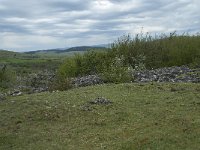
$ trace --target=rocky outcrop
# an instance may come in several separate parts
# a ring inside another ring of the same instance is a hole
[[[72,80],[72,85],[74,85],[76,87],[90,86],[91,85],[102,84],[103,82],[103,80],[97,75],[87,75],[89,76],[79,77],[78,77]]]
[[[177,66],[173,67],[168,67],[151,70],[138,71],[133,73],[133,77],[135,82],[188,82],[199,83],[200,81],[200,68],[192,69],[186,66],[176,67]]]

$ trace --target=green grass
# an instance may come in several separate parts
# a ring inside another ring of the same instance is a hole
[[[45,56],[40,55],[30,54],[20,53],[8,51],[0,50],[0,68],[2,64],[6,64],[10,69],[14,71],[18,74],[23,74],[40,71],[43,70],[55,70],[57,69],[59,65],[61,65],[64,59],[64,55],[63,57],[58,57],[57,55],[53,56],[53,55],[48,57],[44,55]]]
[[[43,93],[9,98],[5,101],[0,101],[0,149],[4,150],[15,149],[31,149],[38,150],[47,149],[52,150],[56,149],[79,150],[96,150],[100,149],[117,150],[148,149],[168,149],[180,150],[187,149],[192,149],[197,150],[200,146],[200,84],[159,84],[155,83],[153,84],[113,84],[93,86],[74,89],[67,91],[51,93]],[[114,103],[110,105],[92,105],[92,111],[82,111],[81,106],[93,99],[100,96],[105,97]]]

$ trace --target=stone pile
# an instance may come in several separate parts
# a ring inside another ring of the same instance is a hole
[[[47,71],[43,71],[38,73],[33,73],[28,75],[24,77],[19,77],[18,80],[19,85],[15,88],[18,90],[25,91],[27,91],[27,93],[37,93],[47,91],[49,90],[49,86],[53,81],[55,78],[55,73],[54,73]]]
[[[89,101],[90,104],[103,105],[113,104],[112,103],[111,101],[107,99],[102,97],[99,97],[91,101]]]
[[[72,85],[74,85],[76,87],[90,86],[91,85],[102,84],[103,82],[103,80],[97,75],[87,75],[89,76],[79,77],[78,77],[72,80]]]
[[[133,77],[135,82],[188,82],[199,83],[200,81],[200,68],[192,69],[186,66],[176,67],[176,66],[174,67],[168,67],[151,70],[147,70],[135,72],[133,72]]]
[[[113,102],[103,97],[99,97],[95,98],[95,99],[90,101],[86,103],[81,106],[80,105],[81,110],[86,111],[91,111],[95,109],[96,108],[92,106],[97,105],[99,105],[104,106],[112,104]]]
[[[156,69],[139,71],[134,71],[132,74],[134,83],[135,82],[187,82],[200,83],[200,67],[195,69],[190,69],[189,67],[185,66],[178,67],[174,66],[175,67],[168,67]],[[48,91],[51,84],[55,79],[55,73],[45,71],[34,74],[29,74],[28,76],[24,77],[19,77],[18,80],[18,85],[12,90],[6,93],[2,94],[0,92],[0,100],[4,100],[6,96],[18,96],[23,94],[24,93],[37,93],[41,92]],[[72,87],[79,87],[95,85],[104,83],[103,79],[99,77],[101,76],[95,75],[89,75],[87,76],[79,77],[71,79]],[[90,103],[97,103],[97,104],[107,102],[102,99],[98,99],[95,101]]]

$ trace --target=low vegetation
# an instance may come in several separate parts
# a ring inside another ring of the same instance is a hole
[[[183,149],[199,149],[200,145],[200,123],[199,119],[200,109],[200,85],[188,83],[176,84],[166,84],[108,84],[81,88],[60,92],[49,93],[49,92],[37,94],[27,95],[16,97],[10,97],[5,100],[0,102],[0,149],[52,149],[65,149],[72,150],[76,149],[89,150],[105,149],[112,150],[152,149],[168,149],[172,150]],[[104,97],[113,103],[107,105],[103,104],[90,104],[91,109],[82,109],[91,101],[99,97]]]

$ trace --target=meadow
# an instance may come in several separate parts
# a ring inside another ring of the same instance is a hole
[[[25,95],[16,97],[10,97],[6,100],[0,102],[0,149],[17,149],[64,149],[73,150],[75,149],[90,150],[106,149],[113,150],[152,149],[168,149],[175,150],[179,149],[184,150],[195,149],[199,149],[200,145],[200,92],[200,85],[189,83],[166,83],[162,84],[155,83],[151,84],[108,84],[72,89],[67,91],[51,93],[47,92],[29,95]],[[113,102],[109,105],[101,104],[91,104],[87,103],[98,97],[103,97]],[[89,110],[81,109],[87,105],[92,109]]]

